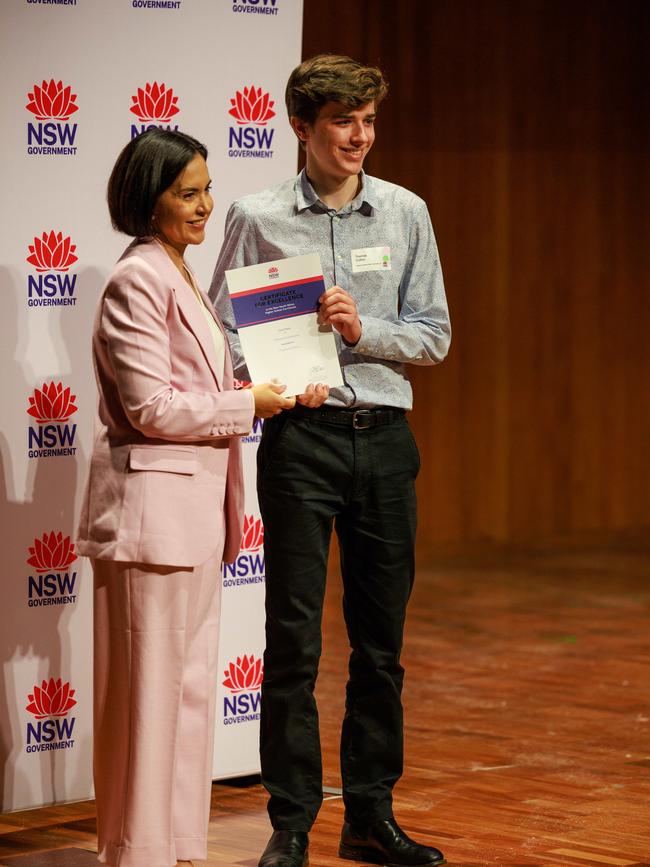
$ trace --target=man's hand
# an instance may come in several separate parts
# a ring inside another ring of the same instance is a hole
[[[361,336],[362,328],[355,302],[351,295],[340,286],[333,286],[320,297],[319,319],[319,324],[330,324],[339,332],[346,343],[353,345],[357,343]]]
[[[314,409],[320,407],[325,401],[329,395],[329,386],[322,384],[310,384],[304,393],[296,397],[296,402],[309,408]]]

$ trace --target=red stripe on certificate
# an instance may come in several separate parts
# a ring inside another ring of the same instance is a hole
[[[322,275],[316,275],[306,278],[302,278],[297,280],[278,283],[272,283],[256,288],[234,292],[230,292],[231,297],[242,297],[253,294],[263,292],[272,291],[313,282],[324,279]]]

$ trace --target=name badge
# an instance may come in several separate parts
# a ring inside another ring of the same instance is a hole
[[[361,248],[351,251],[352,272],[357,273],[369,271],[385,270],[390,272],[391,266],[390,247],[386,246]]]

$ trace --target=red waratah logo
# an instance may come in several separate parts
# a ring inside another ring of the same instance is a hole
[[[35,538],[33,547],[29,547],[30,556],[26,562],[35,568],[36,572],[41,573],[65,569],[78,558],[73,545],[69,536],[64,537],[60,531],[57,535],[53,531],[49,533],[43,533],[42,539]]]
[[[43,680],[41,686],[35,685],[32,694],[28,695],[29,704],[25,708],[38,719],[42,719],[46,717],[58,717],[65,716],[72,707],[77,703],[73,697],[76,691],[69,688],[71,684],[62,682],[61,677],[55,682],[52,677],[48,682]]]
[[[256,519],[251,515],[245,515],[244,519],[241,546],[241,551],[256,551],[262,546],[264,537],[264,530],[261,518]]]
[[[279,274],[279,270],[277,267],[273,266],[268,269],[268,272],[269,276],[275,276]]]
[[[30,256],[25,260],[35,266],[38,272],[53,270],[63,272],[68,270],[79,258],[74,254],[77,245],[72,244],[70,237],[63,237],[62,232],[55,233],[52,229],[51,233],[43,232],[42,237],[34,237],[34,243],[29,245]]]
[[[272,109],[274,102],[268,93],[263,92],[261,88],[249,87],[244,87],[243,91],[236,91],[236,96],[230,100],[232,107],[229,112],[236,120],[238,124],[252,123],[263,127],[276,114]]]
[[[42,389],[36,388],[33,395],[29,397],[29,407],[26,412],[34,418],[39,424],[52,421],[66,421],[78,408],[74,403],[76,396],[72,394],[69,387],[63,388],[62,383],[51,382],[48,384],[44,383]]]
[[[249,656],[237,657],[236,662],[230,662],[228,669],[224,670],[225,679],[222,684],[233,693],[259,689],[263,679],[263,666],[261,658],[257,659],[252,654]]]
[[[63,87],[62,81],[55,82],[52,78],[49,83],[44,80],[41,85],[35,85],[33,91],[28,93],[29,101],[26,108],[35,115],[38,120],[62,120],[67,121],[72,114],[78,110],[78,106],[74,104],[77,98],[77,94],[72,94],[70,86]]]
[[[131,97],[133,104],[129,109],[141,122],[150,121],[167,122],[181,110],[177,107],[178,97],[174,96],[173,88],[167,88],[164,83],[148,82],[144,88],[138,88],[137,95]]]

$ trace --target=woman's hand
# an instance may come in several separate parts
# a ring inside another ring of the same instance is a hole
[[[320,407],[329,396],[329,385],[320,384],[310,384],[304,393],[296,397],[296,401],[300,404],[312,409]]]
[[[286,385],[270,382],[251,386],[255,404],[255,415],[264,419],[279,414],[281,411],[293,408],[296,402],[296,397],[282,397],[282,393],[286,390]]]

